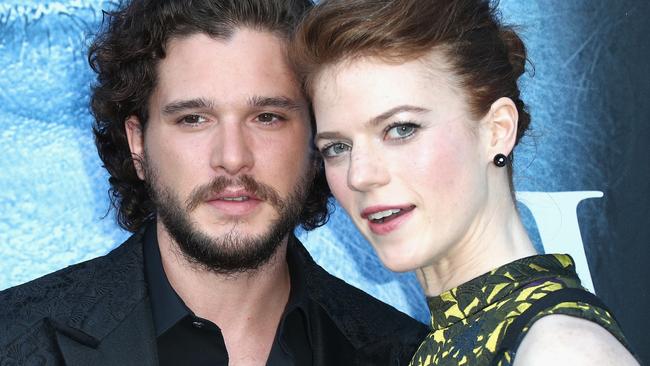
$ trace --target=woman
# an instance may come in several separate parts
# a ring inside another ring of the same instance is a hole
[[[312,97],[317,126],[315,144],[323,157],[329,188],[389,269],[400,272],[415,270],[425,292],[432,315],[432,330],[412,359],[412,365],[561,364],[636,364],[614,319],[599,300],[582,289],[569,255],[537,255],[521,222],[513,199],[512,172],[512,151],[531,122],[516,82],[525,69],[526,50],[515,30],[500,23],[488,0],[336,0],[321,2],[299,28],[291,53],[308,94]]]

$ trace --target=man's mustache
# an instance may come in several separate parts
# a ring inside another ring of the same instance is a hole
[[[189,211],[193,210],[200,204],[223,192],[230,187],[242,188],[262,200],[267,201],[273,206],[278,209],[284,207],[285,203],[276,190],[272,187],[256,180],[248,175],[243,175],[236,178],[232,178],[224,176],[220,176],[215,178],[209,183],[198,187],[193,190],[186,201],[186,205]]]

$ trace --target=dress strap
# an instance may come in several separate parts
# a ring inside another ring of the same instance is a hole
[[[519,345],[521,335],[526,327],[533,318],[543,311],[556,305],[568,302],[579,302],[588,304],[606,311],[611,314],[607,306],[595,295],[585,290],[578,288],[563,288],[552,292],[532,303],[532,305],[519,315],[515,319],[508,327],[492,362],[492,365],[497,365],[507,351],[515,352]]]

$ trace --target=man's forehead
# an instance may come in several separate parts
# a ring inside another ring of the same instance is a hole
[[[168,57],[169,53],[173,53],[177,48],[181,48],[181,52],[188,49],[211,47],[220,49],[224,51],[240,49],[249,51],[273,49],[284,55],[284,60],[287,60],[286,52],[288,45],[288,39],[277,32],[263,29],[256,29],[248,27],[237,27],[225,35],[213,35],[203,32],[195,32],[184,34],[173,35],[165,42],[165,55],[162,60]]]
[[[158,78],[155,92],[163,105],[178,100],[199,99],[223,103],[236,101],[240,104],[250,104],[252,100],[270,98],[287,100],[294,104],[302,104],[304,99],[298,83],[292,70],[289,66],[285,49],[285,41],[271,32],[248,30],[244,29],[233,34],[229,40],[217,39],[201,33],[194,34],[174,39],[171,43],[165,58],[161,60],[158,66]]]

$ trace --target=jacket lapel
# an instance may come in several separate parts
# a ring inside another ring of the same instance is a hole
[[[387,305],[356,289],[329,274],[315,263],[307,251],[296,238],[292,237],[290,242],[301,261],[305,278],[307,291],[311,300],[310,321],[314,359],[314,365],[398,365],[408,363],[416,347],[429,331],[424,325],[397,311],[389,311]]]
[[[100,340],[74,329],[57,324],[53,324],[56,333],[56,340],[66,365],[74,366],[79,365],[94,365],[98,366],[121,365],[134,365],[153,366],[158,364],[156,342],[151,315],[150,306],[146,298],[109,334]]]
[[[106,256],[95,260],[76,276],[80,278],[69,278],[72,282],[79,283],[75,290],[67,294],[65,299],[71,306],[71,310],[64,316],[52,317],[47,320],[56,336],[56,342],[67,365],[157,365],[156,339],[144,272],[142,242],[142,232],[139,232]]]
[[[355,357],[356,352],[354,346],[349,342],[347,338],[335,324],[330,317],[322,307],[316,303],[310,301],[309,305],[311,342],[313,354],[313,366],[340,365],[357,365]]]

